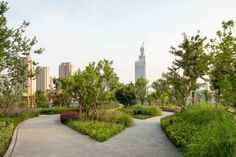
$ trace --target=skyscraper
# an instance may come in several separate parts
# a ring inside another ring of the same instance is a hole
[[[73,65],[69,62],[64,62],[66,63],[61,63],[59,66],[59,78],[61,79],[65,79],[69,77],[69,76],[73,74]]]
[[[28,100],[28,104],[31,108],[32,107],[34,106],[33,95],[35,94],[36,88],[36,81],[34,77],[29,77],[25,76],[24,80],[22,80],[22,83],[20,85],[20,89],[21,89],[23,93],[22,93],[25,97],[26,95]],[[26,56],[28,57],[21,57],[20,59],[24,66],[25,65],[27,67],[28,73],[27,75],[31,75],[34,71],[35,70],[33,66],[33,62],[30,56]]]
[[[36,76],[36,90],[38,90],[45,91],[49,89],[49,82],[50,84],[49,77],[49,68],[47,67],[39,67],[41,66],[37,67],[37,70],[38,74]]]
[[[143,78],[146,79],[146,65],[145,61],[144,46],[144,42],[141,46],[140,51],[140,55],[138,61],[135,62],[135,83],[139,78]]]

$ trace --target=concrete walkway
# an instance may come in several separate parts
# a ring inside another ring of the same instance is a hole
[[[59,119],[59,115],[41,115],[41,116],[28,120],[24,122],[16,128],[12,142],[7,152],[4,157],[112,157],[178,157],[182,156],[180,152],[175,147],[167,138],[162,131],[160,125],[160,117],[157,117],[145,120],[135,120],[135,126],[128,128],[119,134],[107,141],[102,143],[96,141],[87,136],[86,136],[75,131],[62,124]],[[166,115],[170,113],[163,113]]]

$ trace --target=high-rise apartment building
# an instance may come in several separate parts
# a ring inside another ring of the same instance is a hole
[[[38,90],[45,91],[49,89],[49,82],[50,84],[49,75],[49,68],[47,67],[39,67],[41,66],[37,67],[37,72],[38,72],[36,76],[36,90]]]
[[[59,78],[61,79],[65,79],[69,77],[69,76],[73,74],[73,65],[69,62],[64,62],[66,63],[61,63],[59,66]]]
[[[28,100],[28,104],[31,108],[32,107],[34,106],[33,95],[35,94],[36,88],[36,81],[34,77],[31,77],[25,76],[24,79],[20,85],[20,89],[23,91],[23,95],[27,96]],[[27,75],[30,75],[35,72],[33,71],[35,70],[33,66],[33,62],[30,56],[26,56],[28,57],[21,57],[20,60],[22,61],[23,65],[25,65],[27,67],[28,73]]]
[[[145,61],[144,46],[144,42],[142,46],[141,44],[140,53],[140,55],[138,61],[135,62],[135,83],[139,78],[143,78],[146,79],[146,65]]]

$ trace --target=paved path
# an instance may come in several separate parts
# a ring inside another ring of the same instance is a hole
[[[96,141],[86,136],[75,131],[60,123],[59,115],[53,115],[49,116],[45,115],[40,116],[32,119],[30,119],[19,125],[15,132],[11,145],[5,155],[5,157],[78,157],[148,157],[179,157],[182,155],[167,138],[162,131],[160,127],[160,117],[157,117],[146,120],[135,120],[135,126],[128,128],[119,134],[107,141],[102,143]],[[15,146],[14,145],[14,139],[16,139]],[[170,113],[165,113],[166,115]]]

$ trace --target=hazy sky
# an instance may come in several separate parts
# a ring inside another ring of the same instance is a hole
[[[69,61],[73,63],[76,69],[85,67],[90,61],[97,61],[101,59],[108,59],[114,61],[114,67],[122,82],[127,82],[134,81],[134,62],[138,59],[140,44],[145,41],[145,48],[147,72],[147,79],[151,82],[161,77],[161,74],[167,70],[173,60],[173,56],[168,53],[171,45],[176,46],[182,41],[181,33],[185,32],[189,35],[194,35],[199,29],[202,34],[213,38],[215,33],[220,28],[221,21],[231,19],[236,20],[236,0],[8,0],[10,9],[7,14],[8,20],[10,26],[18,26],[25,20],[31,23],[27,30],[27,36],[36,35],[39,41],[38,46],[45,48],[45,53],[39,56],[33,56],[33,59],[39,62],[41,66],[46,66],[50,67],[50,75],[54,76],[58,76],[58,67],[61,62]]]

